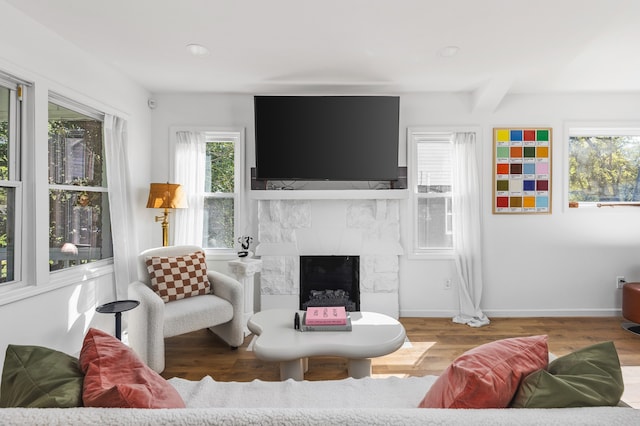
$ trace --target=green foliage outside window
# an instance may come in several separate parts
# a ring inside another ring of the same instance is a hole
[[[233,198],[205,198],[204,203],[204,226],[203,245],[207,248],[216,248],[225,249],[234,247],[234,202]]]
[[[206,192],[215,192],[234,193],[234,142],[208,142],[206,151],[207,164],[209,168],[205,189]]]
[[[10,201],[7,196],[9,191],[3,188],[0,191],[0,250],[5,251],[9,250],[9,233],[12,229],[8,229],[9,225],[8,218]],[[7,118],[0,122],[0,180],[9,180],[9,165],[8,161],[9,147],[9,122]],[[7,258],[4,256],[0,263],[0,283],[13,279],[13,274],[9,267]]]
[[[235,143],[225,141],[207,142],[206,154],[207,174],[205,184],[205,192],[214,193],[214,196],[205,196],[204,205],[204,225],[203,246],[209,248],[234,248],[234,198],[224,198],[224,194],[228,194],[233,197],[235,185]]]
[[[48,125],[49,133],[49,184],[67,184],[83,186],[95,186],[99,187],[104,185],[103,176],[102,131],[102,122],[94,120],[73,121],[63,120],[49,120]],[[65,151],[65,144],[61,143],[66,139],[82,139],[83,155],[91,160],[86,166],[84,176],[66,176],[67,171],[64,166],[66,161],[70,161],[69,153]]]
[[[9,180],[8,158],[9,136],[9,125],[8,121],[0,121],[0,180]]]
[[[635,202],[640,201],[640,136],[572,136],[569,142],[569,201],[586,202]]]

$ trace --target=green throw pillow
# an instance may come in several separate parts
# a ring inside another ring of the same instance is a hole
[[[56,408],[75,407],[82,406],[82,398],[83,376],[76,358],[55,350],[38,346],[8,345],[2,375],[2,381],[0,387],[0,407]]]
[[[598,406],[614,406],[618,404],[624,389],[623,380],[618,355],[613,342],[606,342],[590,346],[558,358],[551,362],[546,370],[540,370],[525,377],[519,387],[510,406],[516,408],[552,408]]]

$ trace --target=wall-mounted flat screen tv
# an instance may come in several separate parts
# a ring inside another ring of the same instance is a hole
[[[399,111],[399,97],[395,96],[254,96],[255,130],[256,180],[320,180],[343,181],[377,181],[396,180],[398,175]]]

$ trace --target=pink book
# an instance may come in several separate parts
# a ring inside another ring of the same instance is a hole
[[[346,325],[347,319],[346,311],[344,306],[333,306],[329,307],[307,307],[305,323],[307,325]]]

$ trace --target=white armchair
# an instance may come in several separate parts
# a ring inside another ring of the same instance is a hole
[[[138,255],[138,280],[129,285],[129,298],[141,301],[140,305],[129,313],[129,342],[133,350],[157,373],[165,369],[164,339],[170,337],[202,329],[208,328],[235,349],[244,342],[243,305],[244,298],[242,285],[236,280],[219,272],[206,269],[211,288],[211,294],[190,297],[165,303],[152,289],[146,262],[147,257],[179,256],[202,250],[199,246],[182,245],[148,249]]]

